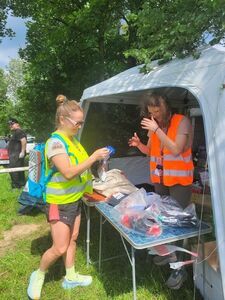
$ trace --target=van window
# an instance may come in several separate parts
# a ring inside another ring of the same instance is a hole
[[[109,145],[115,147],[116,151],[115,157],[122,157],[129,156],[144,155],[136,148],[128,146],[128,141],[132,136],[134,132],[137,132],[143,142],[147,144],[147,130],[146,132],[141,129],[140,122],[141,121],[140,114],[140,110],[138,105],[132,105],[120,103],[90,103],[89,109],[87,113],[85,122],[81,136],[81,142],[89,154],[90,154],[97,149]]]

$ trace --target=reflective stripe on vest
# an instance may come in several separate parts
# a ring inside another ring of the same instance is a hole
[[[64,195],[64,194],[66,195],[75,193],[79,193],[83,191],[84,187],[83,183],[82,185],[78,186],[74,186],[64,189],[61,188],[61,189],[56,188],[52,187],[47,187],[46,192],[47,193],[57,195]],[[92,183],[91,181],[87,181],[85,185],[91,185]]]
[[[56,183],[63,182],[67,182],[68,180],[59,173],[56,173],[58,174],[54,176],[51,180],[51,182],[58,182]]]
[[[189,176],[193,176],[193,171],[191,170],[184,171],[183,169],[183,171],[177,170],[164,170],[164,176],[168,176],[181,177]]]
[[[51,179],[47,184],[46,189],[46,202],[50,203],[59,204],[64,204],[73,202],[78,200],[82,197],[85,192],[92,193],[92,175],[88,170],[79,175],[69,180],[64,177],[58,172],[54,173]],[[73,142],[66,137],[66,136],[58,132],[55,132],[62,137],[68,148],[69,157],[71,165],[76,165],[86,160],[88,156],[86,152],[80,143],[74,138]],[[48,147],[48,143],[46,143],[46,147]],[[48,168],[50,168],[48,162]]]
[[[155,133],[152,133],[150,139],[151,137],[150,162],[150,174],[152,183],[160,183],[161,181],[160,172],[157,171],[157,162],[162,160],[163,168],[163,177],[162,175],[163,183],[167,186],[171,186],[176,184],[187,185],[192,184],[193,180],[193,170],[194,168],[192,158],[191,148],[188,149],[183,153],[177,156],[173,155],[169,149],[165,147],[163,149],[163,156],[161,157],[160,141],[158,137]],[[184,116],[176,114],[172,116],[169,128],[168,129],[167,135],[171,140],[175,141],[177,135],[177,131],[180,123]]]
[[[184,157],[181,155],[177,156],[171,155],[164,155],[163,158],[164,161],[168,161],[175,162],[183,161],[187,163],[191,161],[192,159],[192,155],[187,155],[189,156]],[[157,162],[158,158],[157,156],[151,156],[150,159],[151,162]]]
[[[187,163],[188,163],[192,160],[192,156],[190,153],[190,155],[183,157],[185,156],[180,155],[176,156],[172,155],[164,155],[163,158],[164,161],[183,161]]]

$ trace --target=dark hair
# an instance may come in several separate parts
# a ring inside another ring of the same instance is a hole
[[[56,127],[58,127],[60,123],[59,121],[60,117],[61,116],[65,116],[69,117],[71,112],[76,111],[83,111],[78,102],[74,100],[68,100],[66,96],[62,95],[58,95],[56,98],[57,108],[55,119]]]
[[[17,119],[13,118],[11,118],[8,120],[8,124],[11,125],[17,123],[19,123]]]
[[[149,114],[148,107],[159,107],[163,104],[165,106],[166,110],[165,122],[165,126],[168,126],[171,116],[171,111],[170,107],[168,103],[168,99],[166,95],[160,93],[154,92],[150,92],[152,93],[147,93],[143,96],[143,100],[141,104],[141,116],[144,117],[149,117]]]

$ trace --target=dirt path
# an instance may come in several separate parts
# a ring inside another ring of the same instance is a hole
[[[0,257],[4,255],[7,250],[12,248],[15,246],[16,242],[17,241],[27,236],[28,236],[41,228],[41,225],[35,224],[19,224],[14,226],[9,230],[4,232],[3,234],[4,238],[1,240],[0,241]]]

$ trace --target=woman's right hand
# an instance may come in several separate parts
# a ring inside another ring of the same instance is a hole
[[[132,136],[131,140],[130,138],[128,142],[129,146],[138,147],[139,146],[141,142],[137,134],[136,133],[135,131],[133,138]]]
[[[109,155],[109,150],[106,148],[101,148],[99,149],[92,153],[94,154],[90,155],[93,157],[95,161],[102,160],[108,157]]]

